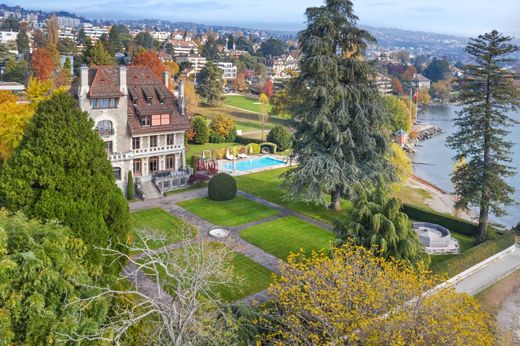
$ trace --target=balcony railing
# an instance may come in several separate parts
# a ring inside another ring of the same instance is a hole
[[[114,129],[97,129],[98,134],[102,137],[110,136],[114,134]]]
[[[163,146],[152,147],[137,149],[133,149],[132,151],[134,155],[140,155],[144,154],[155,153],[166,152],[174,150],[179,150],[184,148],[184,144],[177,144],[173,145],[169,145]]]

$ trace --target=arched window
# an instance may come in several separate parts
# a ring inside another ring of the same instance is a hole
[[[149,158],[149,171],[150,173],[154,173],[158,171],[159,169],[159,158],[155,156],[156,157],[153,157]]]
[[[114,166],[113,171],[116,181],[120,181],[121,179],[121,168],[117,167],[115,167]]]
[[[98,122],[96,127],[98,131],[101,136],[106,136],[113,135],[114,131],[113,129],[113,125],[112,121],[108,120],[103,120],[99,122]]]

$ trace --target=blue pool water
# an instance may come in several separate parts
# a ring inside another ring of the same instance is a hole
[[[235,171],[247,171],[277,165],[284,164],[284,162],[270,157],[260,157],[262,158],[257,158],[245,160],[237,161],[235,163]],[[224,170],[231,172],[233,169],[233,164],[230,162],[224,164]]]

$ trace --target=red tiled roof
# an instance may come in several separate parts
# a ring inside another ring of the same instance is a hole
[[[112,98],[125,96],[121,93],[119,83],[119,74],[117,69],[115,76],[112,70],[103,66],[99,66],[96,70],[90,83],[89,80],[90,88],[88,96],[91,98]]]

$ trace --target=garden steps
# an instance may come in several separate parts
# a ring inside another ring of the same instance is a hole
[[[162,196],[153,182],[149,181],[150,182],[142,182],[141,184],[143,188],[144,194],[144,198],[147,199],[154,199],[159,198]]]

